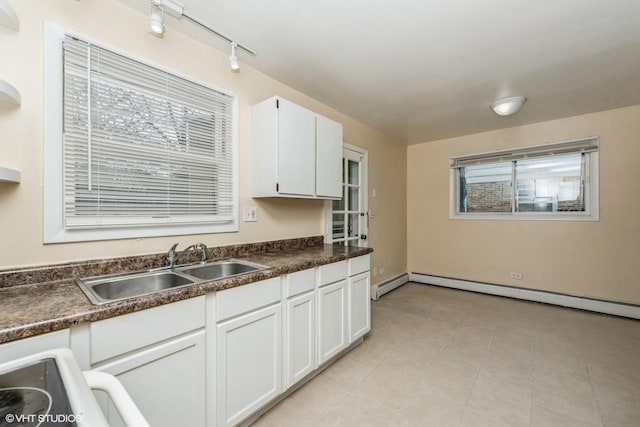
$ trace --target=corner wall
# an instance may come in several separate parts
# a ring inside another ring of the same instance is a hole
[[[0,183],[0,269],[81,260],[165,252],[175,241],[183,248],[192,243],[200,241],[212,246],[319,235],[323,233],[323,202],[318,200],[268,199],[251,199],[251,105],[276,94],[342,123],[346,142],[369,150],[369,171],[370,187],[379,182],[377,199],[370,198],[370,205],[377,207],[378,219],[370,224],[370,245],[376,250],[372,255],[372,265],[386,265],[386,272],[382,279],[406,268],[406,147],[365,125],[241,63],[241,73],[230,73],[228,66],[228,52],[220,52],[183,34],[169,26],[163,40],[151,35],[148,29],[148,16],[114,0],[51,1],[47,0],[9,1],[20,19],[21,29],[16,33],[0,27],[0,51],[4,52],[0,65],[0,77],[13,85],[21,92],[23,101],[19,108],[0,107],[0,166],[12,167],[22,171],[22,182],[18,185]],[[258,223],[239,223],[240,230],[236,233],[196,235],[43,245],[42,240],[43,208],[43,26],[45,21],[50,21],[137,56],[237,94],[239,99],[239,210],[248,205],[257,206]],[[400,166],[392,170],[386,163],[387,158]]]
[[[640,259],[640,182],[637,174],[640,157],[640,106],[624,108],[409,146],[407,156],[408,270],[427,274],[528,288],[628,303],[640,304],[640,277],[635,269]],[[599,168],[600,222],[552,221],[449,220],[449,158],[456,156],[579,138],[593,135],[600,136],[600,163]],[[513,271],[523,273],[523,280],[512,280],[508,274]]]

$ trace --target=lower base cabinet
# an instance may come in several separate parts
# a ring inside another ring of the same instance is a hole
[[[286,315],[285,336],[287,341],[285,347],[285,384],[287,389],[302,379],[316,368],[316,348],[315,344],[316,340],[315,328],[316,320],[315,310],[316,304],[315,293],[312,289],[312,291],[292,297],[286,301]]]
[[[234,295],[241,296],[252,287],[255,289],[255,304],[251,301],[253,297],[224,304],[229,312],[234,310],[228,306],[238,303],[242,310],[253,310],[217,323],[216,329],[216,359],[215,363],[216,375],[216,398],[217,426],[233,426],[244,420],[261,407],[282,393],[282,305],[280,301],[280,279],[278,278],[220,292],[218,296],[218,302]],[[255,306],[261,306],[263,301],[269,301],[271,296],[275,296],[276,285],[278,302],[256,310]]]
[[[347,280],[341,280],[341,281],[324,286],[317,290],[318,308],[317,322],[318,344],[318,361],[319,365],[324,363],[342,351],[348,346],[347,327]]]
[[[369,332],[371,323],[370,318],[370,277],[369,271],[348,277],[349,322],[349,343],[353,342],[364,335]]]
[[[203,371],[205,364],[205,331],[202,330],[188,335],[119,359],[95,369],[112,374],[121,382],[151,426],[205,426],[205,407],[206,377]],[[111,427],[125,426],[116,409],[106,395],[102,394],[97,396]]]

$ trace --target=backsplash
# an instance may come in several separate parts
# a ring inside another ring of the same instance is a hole
[[[0,270],[0,288],[38,283],[72,279],[78,277],[96,276],[117,273],[139,271],[164,266],[166,253],[148,255],[134,256],[101,260],[92,260],[17,269]],[[246,256],[250,254],[280,250],[301,248],[322,245],[324,239],[322,235],[309,237],[242,244],[207,248],[207,259],[215,259]],[[200,258],[200,251],[190,251],[184,254],[178,250],[179,263],[199,262]]]

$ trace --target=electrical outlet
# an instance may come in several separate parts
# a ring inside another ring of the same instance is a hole
[[[257,222],[257,208],[254,206],[246,206],[248,207],[244,207],[244,213],[243,218],[244,222]]]
[[[384,267],[380,267],[379,270],[379,274],[383,274],[385,272],[385,268]]]
[[[510,277],[513,279],[522,280],[523,276],[521,272],[510,272]]]

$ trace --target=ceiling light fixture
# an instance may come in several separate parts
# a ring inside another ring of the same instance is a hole
[[[519,111],[522,106],[526,102],[527,98],[523,96],[517,96],[513,97],[509,97],[496,100],[491,106],[491,107],[495,113],[501,116],[506,116],[514,114]]]
[[[238,61],[238,59],[236,55],[236,51],[237,43],[233,42],[231,44],[231,53],[229,57],[229,61],[230,67],[232,71],[239,71],[240,67]]]
[[[163,34],[165,30],[164,21],[164,10],[160,3],[156,3],[155,1],[152,1],[151,4],[150,18],[149,19],[151,31],[155,34],[159,35]]]
[[[236,54],[236,48],[241,49],[252,56],[256,56],[256,52],[252,49],[235,41],[224,34],[213,29],[192,17],[184,13],[184,5],[176,0],[150,0],[151,9],[150,20],[151,30],[156,34],[163,34],[165,30],[165,24],[164,17],[165,12],[176,19],[184,18],[189,21],[195,24],[232,44],[231,56],[229,58],[231,71],[239,71],[239,63]]]

